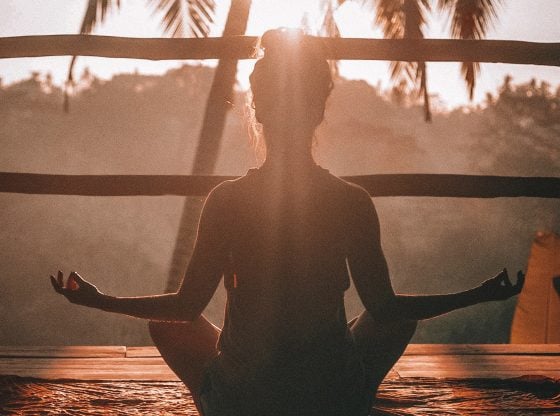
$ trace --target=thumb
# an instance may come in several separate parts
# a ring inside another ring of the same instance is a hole
[[[503,283],[503,286],[508,287],[512,287],[512,284],[508,274],[507,268],[504,268],[501,273],[501,283]]]
[[[69,276],[68,280],[68,284],[69,289],[73,290],[77,290],[79,287],[84,286],[86,282],[84,280],[77,272],[72,271]]]
[[[73,271],[70,273],[70,277],[74,278],[77,282],[84,282],[84,280],[77,272]]]

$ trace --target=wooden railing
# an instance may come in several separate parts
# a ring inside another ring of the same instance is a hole
[[[0,172],[0,192],[33,194],[100,196],[159,196],[163,195],[204,196],[215,186],[225,180],[236,178],[231,176],[189,176],[167,175],[58,175]],[[521,197],[560,198],[560,178],[484,176],[438,174],[381,174],[375,175],[346,176],[342,178],[364,187],[372,196],[415,196],[476,198]]]
[[[48,36],[29,36],[0,38],[0,58],[10,58],[71,55],[158,60],[189,59],[219,59],[223,58],[248,59],[253,57],[257,38],[249,36],[222,38],[198,38],[175,39],[153,38],[134,38],[88,35],[52,35]],[[475,62],[547,65],[552,66],[560,66],[560,43],[544,43],[498,40],[397,39],[333,38],[315,38],[315,41],[324,45],[328,58],[340,60],[385,60],[392,61]]]
[[[221,58],[248,59],[253,57],[257,37],[244,36],[223,38],[183,39],[155,39],[84,35],[50,35],[0,38],[0,58],[13,58],[70,55],[95,56],[111,58],[130,58],[154,60],[187,59],[214,59]],[[424,61],[441,62],[446,61],[527,64],[560,66],[560,43],[542,43],[500,40],[457,40],[439,39],[405,40],[342,38],[315,38],[316,42],[323,44],[329,59],[412,61]],[[117,175],[58,175],[0,172],[0,192],[32,194],[83,195],[95,196],[170,195],[205,195],[220,182],[233,177],[215,176]],[[359,184],[369,191],[372,196],[414,196],[487,198],[500,197],[527,197],[560,198],[560,178],[508,177],[440,174],[390,174],[345,177],[349,181]]]

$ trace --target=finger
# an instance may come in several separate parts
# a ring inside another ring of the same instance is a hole
[[[63,274],[59,269],[57,277],[59,286],[62,288],[64,287]]]
[[[81,279],[83,283],[83,281],[76,272],[71,272],[67,281],[67,288],[70,290],[78,290],[80,286],[79,281]]]
[[[57,280],[54,276],[50,275],[50,280],[53,287],[56,292],[62,294],[62,291],[60,285],[59,285]]]
[[[70,276],[78,283],[85,283],[84,279],[76,272],[74,271],[72,271]]]
[[[524,285],[525,279],[525,275],[520,269],[517,274],[517,281],[515,286],[518,291],[518,293],[521,292],[522,289]]]
[[[506,268],[504,268],[502,272],[502,282],[503,282],[505,287],[512,287],[512,284],[510,279]]]

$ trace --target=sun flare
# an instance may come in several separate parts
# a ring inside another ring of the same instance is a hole
[[[258,0],[253,3],[252,16],[249,34],[258,35],[262,34],[266,30],[280,27],[295,28],[301,28],[309,32],[309,34],[315,34],[321,26],[326,6],[317,1],[309,0],[293,0],[280,2],[272,0]]]

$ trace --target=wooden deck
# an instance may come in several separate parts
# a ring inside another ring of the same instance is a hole
[[[546,376],[555,379],[560,379],[560,344],[431,344],[411,344],[394,368],[390,376],[404,378],[414,377],[468,379],[488,378],[493,379],[502,379],[530,375]],[[176,377],[166,365],[154,347],[93,346],[49,347],[12,347],[0,346],[0,375],[12,375],[45,379],[108,380],[178,381]]]
[[[463,345],[415,344],[409,346],[404,355],[380,387],[379,399],[374,403],[371,415],[410,415],[419,416],[452,415],[560,415],[560,344],[534,345]],[[5,347],[0,347],[0,414],[13,415],[34,414],[57,415],[61,414],[118,415],[156,414],[198,416],[189,392],[164,363],[156,349],[152,347],[97,346],[49,347]]]

